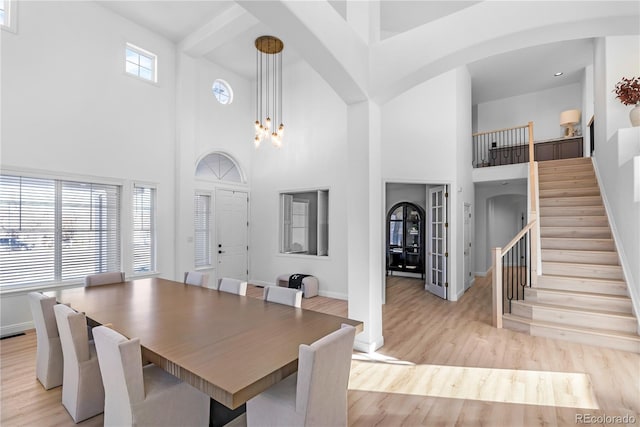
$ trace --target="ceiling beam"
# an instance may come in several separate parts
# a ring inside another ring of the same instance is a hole
[[[241,7],[234,3],[232,6],[201,27],[190,34],[179,43],[179,48],[184,52],[194,57],[200,57],[205,55],[235,38],[239,35],[260,23],[255,17],[248,13]]]
[[[335,91],[348,105],[368,99],[366,92],[369,77],[368,46],[361,38],[333,8],[327,1],[241,1],[237,3],[272,30],[274,35],[284,41],[286,54],[287,47],[294,49]]]

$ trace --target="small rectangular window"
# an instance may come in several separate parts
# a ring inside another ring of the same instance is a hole
[[[211,207],[211,196],[204,194],[196,194],[194,200],[194,231],[195,267],[206,267],[211,266],[211,231],[210,227]]]
[[[155,217],[156,203],[156,189],[151,187],[139,185],[135,184],[133,194],[133,272],[138,274],[142,273],[153,272],[156,270],[156,247],[155,243],[156,235]]]
[[[280,197],[281,205],[281,238],[280,253],[297,254],[323,256],[328,256],[328,190],[316,190],[318,191],[281,193]]]
[[[0,27],[5,30],[15,32],[16,12],[16,0],[0,0]]]
[[[157,82],[157,75],[156,70],[157,60],[157,56],[152,53],[131,44],[127,43],[125,51],[125,69],[127,73],[152,82]]]

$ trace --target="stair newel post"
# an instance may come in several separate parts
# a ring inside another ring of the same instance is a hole
[[[492,263],[493,267],[492,282],[492,322],[494,327],[498,328],[502,328],[503,304],[503,292],[502,269],[503,271],[502,262],[502,248],[492,248]]]
[[[539,243],[538,198],[538,164],[535,160],[533,129],[533,122],[529,121],[528,126],[529,163],[530,206],[529,222],[536,220],[536,225],[531,229],[530,240],[530,246],[531,262],[529,266],[531,270],[531,278],[530,285],[533,286],[537,284],[538,269]]]

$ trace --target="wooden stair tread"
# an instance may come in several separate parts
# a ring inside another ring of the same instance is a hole
[[[516,303],[532,307],[536,307],[569,313],[578,313],[592,315],[597,315],[621,318],[622,319],[636,319],[633,314],[623,313],[614,311],[594,309],[578,308],[538,302],[534,302],[523,300],[513,300],[512,304]]]
[[[592,262],[586,263],[571,262],[553,261],[543,261],[543,263],[547,264],[560,265],[566,267],[574,266],[578,267],[593,266],[597,268],[616,270],[623,268],[619,265],[600,264]],[[543,270],[544,272],[544,267]]]
[[[581,254],[606,255],[610,255],[613,253],[617,254],[617,251],[613,250],[609,251],[591,250],[573,249],[548,248],[542,248],[542,251],[551,252],[565,252]],[[579,262],[575,263],[582,264],[584,263]],[[595,264],[590,262],[589,264]]]
[[[587,283],[602,284],[606,286],[606,282],[614,286],[622,285],[626,286],[626,281],[619,279],[606,279],[583,277],[575,277],[574,279],[577,281],[582,281]],[[549,280],[558,280],[565,281],[572,278],[565,276],[561,276],[549,274],[545,274],[538,277],[545,277],[544,281]]]
[[[609,294],[589,292],[579,291],[575,291],[560,289],[555,289],[542,287],[532,286],[531,289],[537,291],[556,294],[561,295],[573,296],[577,296],[591,298],[608,299],[616,301],[632,301],[628,296],[620,295]]]
[[[535,326],[547,327],[562,330],[568,330],[580,333],[590,334],[605,337],[613,337],[633,341],[640,343],[640,337],[636,334],[632,334],[618,331],[589,328],[571,325],[567,325],[538,320],[529,319],[509,314],[503,314],[503,319],[511,320],[517,322]]]

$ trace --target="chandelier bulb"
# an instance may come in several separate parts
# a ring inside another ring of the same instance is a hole
[[[280,138],[282,137],[284,130],[284,125],[281,123],[278,128],[277,133]]]
[[[255,124],[255,128],[257,132],[260,128],[260,126],[261,126],[259,121],[257,120],[256,119],[254,126]]]
[[[260,144],[261,140],[260,136],[258,135],[256,135],[254,139],[254,144],[255,148],[258,148]]]

